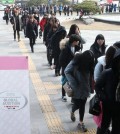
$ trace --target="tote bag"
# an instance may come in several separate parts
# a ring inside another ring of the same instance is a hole
[[[99,99],[97,95],[95,94],[92,98],[89,103],[89,113],[93,115],[99,116],[101,112],[100,100]]]
[[[63,86],[64,89],[68,96],[68,97],[72,97],[73,95],[73,91],[71,87],[70,86],[69,82],[66,82]]]

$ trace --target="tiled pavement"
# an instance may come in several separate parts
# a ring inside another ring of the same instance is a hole
[[[54,70],[51,70],[47,63],[46,56],[46,49],[44,45],[42,44],[42,40],[38,39],[37,40],[35,47],[34,45],[35,51],[35,53],[31,53],[27,38],[24,38],[22,31],[21,34],[21,40],[19,43],[13,41],[13,33],[11,25],[6,25],[4,21],[2,19],[2,13],[0,13],[0,49],[1,51],[0,56],[5,55],[9,56],[20,55],[25,55],[29,57],[29,61],[30,83],[30,102],[31,124],[31,134],[76,134],[80,133],[77,128],[78,120],[78,111],[76,111],[76,115],[77,121],[73,123],[70,119],[70,112],[71,106],[70,99],[69,97],[67,102],[62,102],[61,99],[61,90],[60,77],[55,77],[54,74]],[[83,30],[81,31],[83,36],[87,41],[87,42],[84,46],[84,50],[89,49],[90,45],[94,42],[95,37],[98,33],[102,33],[105,37],[106,41],[106,44],[110,45],[119,40],[119,31],[97,31],[87,30]],[[85,134],[95,134],[96,125],[94,123],[91,115],[89,115],[88,110],[89,98],[87,102],[86,108],[85,119],[85,123],[89,131],[89,132]]]

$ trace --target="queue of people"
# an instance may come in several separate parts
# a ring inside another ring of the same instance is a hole
[[[88,98],[92,92],[96,92],[99,98],[102,103],[102,117],[101,126],[97,128],[96,134],[120,134],[120,127],[119,123],[120,117],[120,42],[117,42],[108,48],[106,44],[104,35],[100,34],[96,35],[94,43],[91,46],[89,50],[82,52],[84,48],[85,40],[81,35],[79,27],[75,24],[72,24],[68,33],[63,25],[62,27],[59,21],[53,13],[49,18],[46,13],[41,20],[37,14],[29,15],[26,11],[21,17],[17,8],[10,20],[13,27],[14,36],[14,40],[16,40],[16,31],[17,35],[18,41],[20,41],[20,33],[21,29],[24,29],[24,33],[25,37],[29,38],[29,42],[32,54],[34,51],[34,45],[39,33],[37,28],[39,27],[43,33],[43,42],[46,48],[46,57],[50,68],[55,70],[55,76],[57,77],[61,76],[62,85],[61,86],[61,97],[63,102],[67,101],[66,93],[64,88],[64,84],[68,81],[74,93],[71,98],[71,102],[73,103],[70,113],[70,117],[73,122],[76,120],[75,113],[76,110],[79,109],[79,119],[78,128],[83,132],[88,132],[87,128],[84,123],[85,106]],[[112,127],[111,131],[109,128],[110,124]]]

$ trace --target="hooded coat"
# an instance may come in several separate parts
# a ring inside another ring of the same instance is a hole
[[[66,67],[69,63],[74,57],[74,55],[71,50],[71,45],[68,40],[70,39],[67,38],[65,39],[60,42],[60,46],[61,52],[59,58],[59,62],[62,68],[62,74],[64,77],[64,74],[65,76],[64,71]],[[75,52],[80,50],[80,46],[75,46]]]
[[[54,59],[59,58],[60,53],[60,49],[59,44],[61,40],[65,38],[66,34],[66,31],[64,27],[62,26],[60,26],[60,27],[56,32],[52,38],[51,40],[51,44],[53,52],[54,58],[56,58]]]

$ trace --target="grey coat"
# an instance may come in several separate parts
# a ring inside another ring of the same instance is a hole
[[[78,99],[85,99],[89,96],[90,88],[89,80],[90,78],[88,77],[90,76],[88,71],[88,74],[87,71],[84,75],[78,70],[75,71],[75,66],[73,64],[73,59],[67,66],[64,72],[67,79],[70,84],[70,85],[73,90],[73,94],[74,92],[73,98]]]

